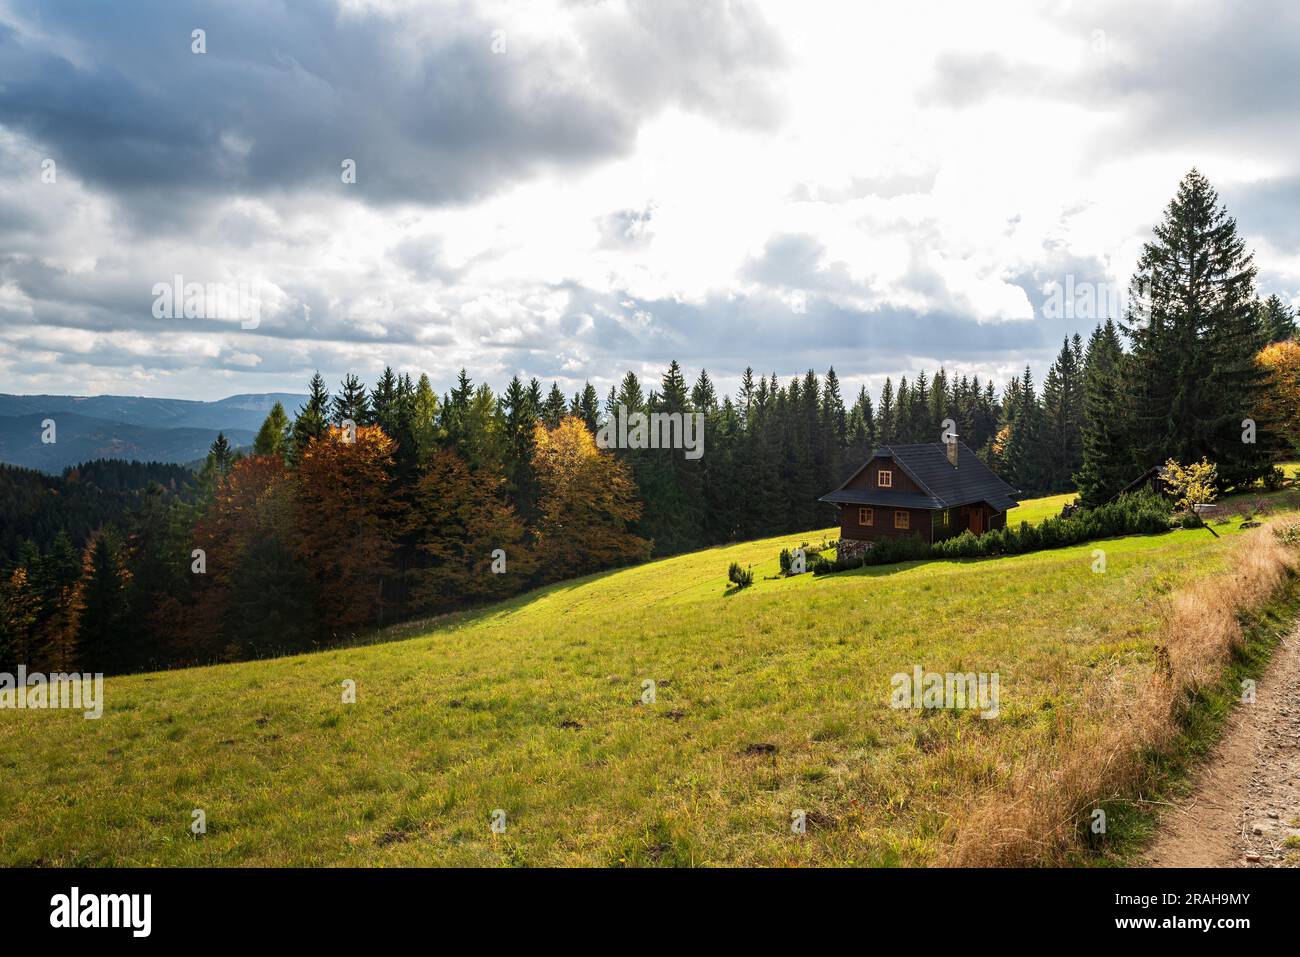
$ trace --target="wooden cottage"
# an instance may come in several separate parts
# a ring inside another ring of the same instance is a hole
[[[880,539],[916,535],[929,544],[955,536],[968,529],[974,534],[1005,526],[1007,511],[1016,506],[1020,492],[999,478],[961,441],[946,443],[894,445],[876,449],[869,460],[838,488],[819,499],[838,506],[841,530],[840,557],[857,557]]]

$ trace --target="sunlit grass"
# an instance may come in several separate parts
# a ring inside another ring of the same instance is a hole
[[[1165,596],[1191,579],[1218,571],[1244,536],[1233,524],[1216,539],[1199,530],[1118,539],[1022,556],[875,567],[821,577],[776,578],[780,548],[835,537],[833,529],[712,549],[549,587],[488,608],[392,631],[397,640],[283,659],[108,679],[102,720],[60,712],[0,711],[0,863],[53,865],[750,864],[920,864],[935,860],[951,813],[1018,757],[1053,734],[1071,702],[1090,681],[1141,681],[1151,668],[1153,631]],[[1001,716],[985,722],[971,712],[910,712],[889,708],[890,677],[916,664],[932,671],[999,671],[1002,683]],[[737,592],[725,580],[730,561],[753,566],[755,585]],[[207,835],[189,834],[193,809],[207,812]],[[790,833],[794,810],[808,812],[808,833]],[[342,680],[356,681],[357,703],[341,703]],[[1108,553],[1105,574],[1092,572],[1097,546]],[[495,808],[507,814],[504,834],[489,828]],[[656,703],[641,703],[645,681],[655,681]]]
[[[1032,525],[1037,525],[1047,518],[1059,516],[1064,505],[1074,502],[1077,498],[1077,493],[1071,492],[1063,494],[1023,500],[1018,506],[1007,512],[1007,524],[1012,527],[1018,527],[1021,522],[1028,522]]]

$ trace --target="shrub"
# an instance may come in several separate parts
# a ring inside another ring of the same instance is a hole
[[[825,551],[828,547],[825,541],[815,550],[808,542],[804,541],[796,550],[782,549],[779,555],[780,573],[781,577],[788,577],[808,571],[815,562],[816,558],[821,551]],[[804,565],[802,571],[797,569],[795,551],[803,551]]]
[[[1294,546],[1300,545],[1300,522],[1292,521],[1286,521],[1274,527],[1274,533],[1284,545],[1295,547]]]
[[[1170,506],[1160,496],[1147,492],[1122,496],[1114,502],[1074,514],[1067,518],[1053,517],[1034,527],[1023,521],[1018,528],[993,529],[977,537],[968,530],[960,535],[934,544],[929,551],[932,556],[943,558],[969,558],[1022,553],[1070,546],[1094,539],[1119,535],[1167,531],[1171,524]],[[1176,520],[1198,522],[1195,516],[1188,513],[1189,517]]]
[[[738,562],[731,562],[728,573],[728,579],[739,588],[747,587],[753,583],[753,574],[750,569],[741,567]]]
[[[875,565],[890,564],[912,560],[923,559],[929,555],[929,546],[918,537],[904,536],[897,538],[888,538],[875,542],[869,550],[865,552],[859,565]]]
[[[1203,457],[1199,463],[1191,463],[1185,466],[1181,465],[1171,458],[1163,466],[1161,476],[1177,497],[1177,508],[1190,511],[1195,504],[1213,502],[1216,496],[1217,478],[1216,466]]]

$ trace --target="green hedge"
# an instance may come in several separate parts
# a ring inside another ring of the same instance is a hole
[[[1171,527],[1172,517],[1169,505],[1158,495],[1148,492],[1122,496],[1114,502],[1079,512],[1067,518],[1052,517],[1035,526],[1024,522],[1017,528],[1008,527],[989,531],[977,536],[967,531],[960,536],[936,543],[930,549],[931,557],[941,558],[982,557],[1007,554],[1016,554],[1070,546],[1091,540],[1122,535],[1164,532]]]

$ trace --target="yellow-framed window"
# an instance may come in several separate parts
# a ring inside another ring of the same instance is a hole
[[[885,488],[892,488],[892,470],[882,469],[878,471],[878,487]]]
[[[872,508],[868,507],[860,507],[858,514],[858,524],[861,526],[872,526],[874,522],[874,513]]]
[[[910,513],[905,510],[896,510],[894,513],[894,525],[895,529],[910,529]]]

